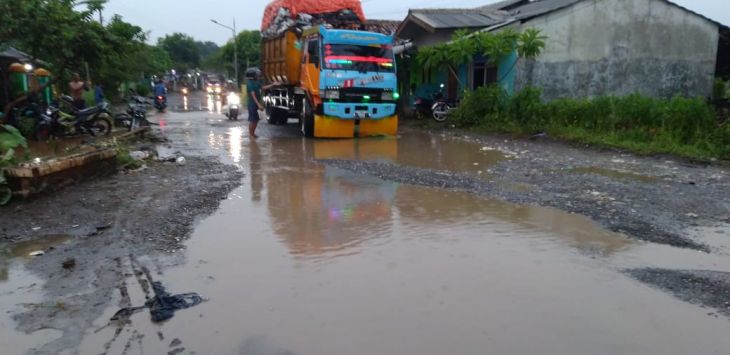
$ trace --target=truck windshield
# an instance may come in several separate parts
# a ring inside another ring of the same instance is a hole
[[[345,70],[369,71],[382,72],[393,72],[395,68],[392,46],[388,45],[380,45],[370,46],[339,44],[326,44],[323,49],[324,53],[324,69]]]

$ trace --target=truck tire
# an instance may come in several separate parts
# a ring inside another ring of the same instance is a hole
[[[284,110],[274,107],[271,108],[271,113],[267,115],[267,120],[269,124],[274,125],[278,125],[285,124],[287,121],[287,116],[288,114],[286,110]]]
[[[302,108],[300,112],[300,120],[299,118],[302,133],[306,137],[314,137],[314,116],[313,111],[309,102],[305,96],[302,103]]]

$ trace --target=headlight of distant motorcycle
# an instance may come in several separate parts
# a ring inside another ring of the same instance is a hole
[[[340,99],[340,94],[339,90],[325,90],[324,93],[323,97],[326,99],[334,99],[332,100]]]
[[[239,95],[232,93],[227,96],[227,100],[230,105],[236,105],[240,104],[240,99]]]
[[[384,91],[381,96],[381,100],[384,101],[393,101],[395,100],[395,96],[393,92],[391,91]]]
[[[45,114],[49,116],[53,115],[52,114],[52,110],[50,109],[46,109]]]

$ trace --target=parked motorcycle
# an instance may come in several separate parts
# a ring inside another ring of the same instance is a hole
[[[445,98],[443,93],[444,85],[445,84],[441,84],[438,92],[434,93],[434,101],[431,107],[432,116],[435,121],[439,122],[443,122],[447,119],[450,114],[458,105],[459,100],[449,100]]]
[[[61,110],[57,104],[49,106],[42,115],[35,134],[37,140],[44,141],[48,139],[52,136],[56,137],[71,136],[85,133],[95,137],[102,135],[108,135],[111,133],[113,126],[109,109],[109,103],[105,102],[98,105],[82,110],[73,110],[72,113],[67,113]],[[72,106],[73,100],[71,97],[63,96],[60,101]]]
[[[432,111],[432,107],[434,103],[433,98],[416,98],[414,104],[414,110],[416,115],[418,119],[422,119],[428,117],[432,117],[433,112]]]
[[[137,96],[133,96],[129,102],[126,112],[115,115],[115,125],[128,128],[129,132],[140,127],[148,127],[152,124],[147,120],[147,108],[148,102],[143,97]]]
[[[165,96],[156,96],[154,99],[154,106],[160,113],[164,112],[167,107],[167,100]]]

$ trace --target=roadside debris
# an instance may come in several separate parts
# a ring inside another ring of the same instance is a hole
[[[140,161],[148,159],[150,157],[150,153],[145,151],[134,151],[129,154],[131,158],[135,160],[136,161]]]
[[[179,165],[184,165],[186,164],[186,160],[185,157],[181,157],[183,156],[176,158],[176,163]]]
[[[46,253],[43,251],[34,251],[30,253],[29,252],[29,256],[33,257],[42,256]]]
[[[160,281],[152,282],[152,286],[155,296],[149,299],[144,306],[123,308],[114,315],[110,320],[115,321],[128,319],[131,315],[149,307],[152,322],[159,323],[168,320],[174,316],[175,311],[192,307],[202,303],[203,299],[196,293],[189,293],[174,295],[170,295]]]
[[[75,258],[69,258],[62,263],[62,267],[67,270],[69,270],[75,268],[76,264],[76,262]]]

